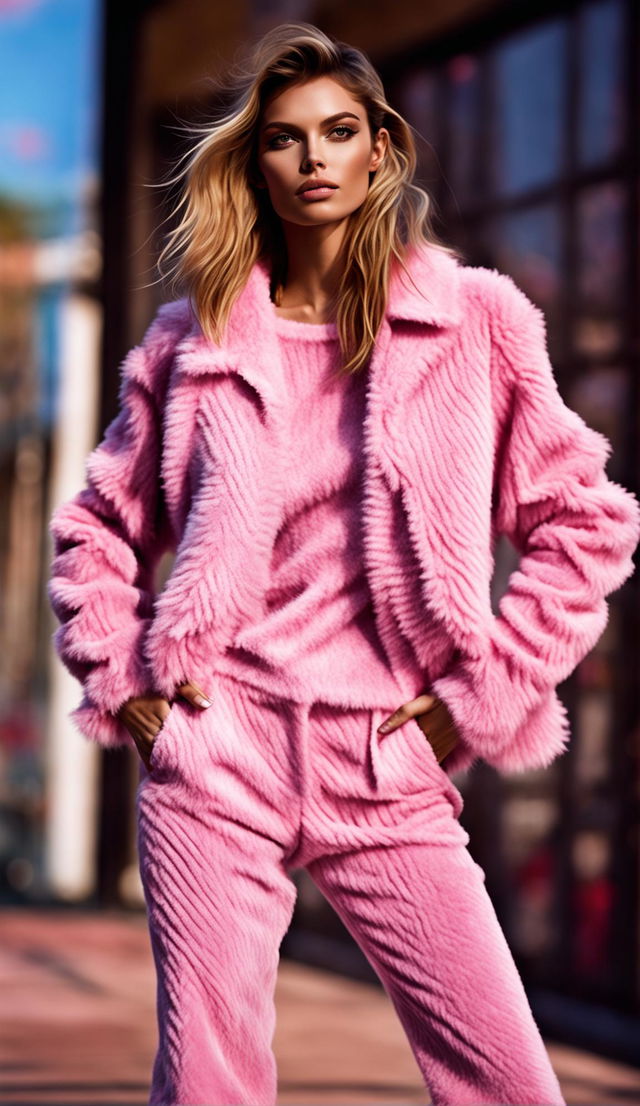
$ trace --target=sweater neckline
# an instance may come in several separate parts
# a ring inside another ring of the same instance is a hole
[[[313,323],[290,319],[278,315],[272,304],[276,332],[280,337],[287,338],[322,341],[339,337],[337,323],[333,321],[322,323]]]

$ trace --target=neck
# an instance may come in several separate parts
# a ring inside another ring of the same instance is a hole
[[[287,282],[276,302],[284,309],[295,309],[316,317],[326,315],[336,294],[342,271],[342,248],[346,224],[344,220],[331,226],[313,227],[302,227],[282,221],[287,250]]]

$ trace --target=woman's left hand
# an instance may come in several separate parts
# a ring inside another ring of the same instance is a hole
[[[431,744],[439,763],[449,754],[459,741],[459,736],[452,716],[446,704],[436,696],[426,693],[400,706],[378,728],[378,732],[389,733],[410,719],[415,719]]]

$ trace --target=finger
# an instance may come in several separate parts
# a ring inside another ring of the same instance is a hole
[[[438,705],[440,701],[437,697],[428,693],[423,693],[422,695],[404,704],[384,721],[378,728],[378,732],[387,733],[405,723],[408,719],[413,718],[420,714],[428,712]]]
[[[213,699],[196,684],[192,682],[188,682],[176,688],[178,693],[193,705],[205,709],[212,705]]]
[[[385,720],[378,726],[378,732],[383,733],[387,733],[392,731],[407,721],[411,716],[407,711],[407,704],[404,704],[395,711]]]
[[[145,722],[142,726],[138,727],[138,732],[143,742],[152,743],[162,727],[164,720],[163,720],[160,726],[152,721]]]
[[[418,697],[406,704],[407,708],[411,711],[413,716],[423,713],[427,713],[437,708],[443,702],[435,695],[425,692]]]
[[[138,736],[147,741],[152,741],[170,713],[172,709],[166,701],[160,700],[157,707],[152,709],[146,706],[132,712],[129,728],[133,737]]]

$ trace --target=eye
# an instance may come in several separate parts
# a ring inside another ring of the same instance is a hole
[[[270,148],[276,147],[278,140],[283,137],[292,137],[285,132],[281,132],[276,135],[269,141],[268,146]]]
[[[340,137],[338,141],[345,141],[352,135],[357,133],[354,129],[344,124],[339,124],[328,133],[332,134],[339,130],[347,133]],[[289,138],[293,137],[287,132],[280,132],[271,138],[268,144],[268,148],[282,148],[282,144],[278,141],[282,138]]]

